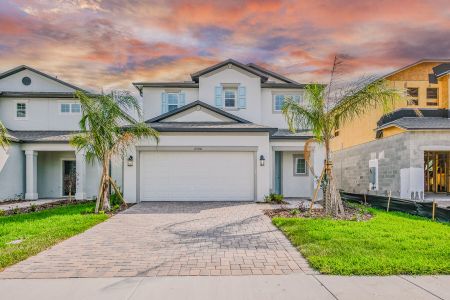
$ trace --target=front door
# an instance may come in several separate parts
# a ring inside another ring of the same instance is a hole
[[[275,151],[275,163],[274,170],[275,168],[274,185],[274,193],[278,194],[282,194],[282,152],[280,151]]]
[[[448,186],[449,180],[449,161],[450,157],[449,152],[443,152],[427,151],[423,154],[425,155],[424,160],[425,164],[424,166],[425,192],[442,193],[450,192]]]
[[[64,160],[63,163],[63,196],[71,196],[75,195],[76,191],[76,161],[72,160]]]

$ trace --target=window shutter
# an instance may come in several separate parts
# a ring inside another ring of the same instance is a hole
[[[239,93],[238,100],[238,107],[241,108],[246,108],[246,87],[242,86],[239,86],[238,95]]]
[[[181,107],[185,105],[185,93],[181,93],[180,92],[179,97],[178,107]]]
[[[215,89],[215,103],[216,107],[223,107],[222,98],[222,90],[223,90],[222,86],[216,86]]]
[[[165,113],[168,112],[168,106],[167,97],[167,93],[163,93],[165,92],[161,93],[161,113]]]

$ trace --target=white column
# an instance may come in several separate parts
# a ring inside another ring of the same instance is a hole
[[[25,199],[28,200],[33,200],[38,199],[37,186],[37,158],[38,152],[33,150],[27,150],[25,151],[26,159],[26,188]]]
[[[86,199],[86,162],[85,151],[83,150],[79,150],[81,151],[76,152],[76,190],[75,199],[78,200],[82,200]]]

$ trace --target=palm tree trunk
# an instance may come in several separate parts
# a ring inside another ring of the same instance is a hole
[[[103,161],[103,172],[104,176],[103,185],[103,190],[102,209],[103,211],[107,212],[110,210],[109,193],[109,158],[110,157],[106,156]]]
[[[327,214],[337,216],[344,212],[343,204],[339,192],[336,187],[334,178],[333,173],[333,164],[330,158],[330,139],[327,137],[325,137],[325,167],[326,185],[324,199],[325,211]]]

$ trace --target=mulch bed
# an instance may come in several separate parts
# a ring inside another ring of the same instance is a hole
[[[276,217],[291,218],[320,218],[331,217],[326,214],[324,209],[313,209],[310,213],[309,209],[301,207],[296,209],[288,208],[284,208],[270,209],[264,210],[264,214],[272,218]],[[346,212],[338,217],[333,217],[333,219],[345,220],[362,221],[366,221],[372,218],[372,215],[368,211],[363,208],[357,208],[349,206],[344,204],[344,211]]]
[[[62,200],[49,203],[42,204],[38,204],[26,207],[21,208],[17,207],[10,210],[5,211],[0,209],[0,213],[2,216],[20,214],[35,212],[45,210],[50,208],[62,206],[67,205],[72,205],[84,203],[93,202],[95,201],[89,200],[82,201],[78,200],[67,200]],[[135,204],[131,204],[126,205],[128,206],[123,205],[118,209],[114,211],[109,212],[108,214],[113,215],[118,213],[130,207]],[[25,200],[21,200],[22,202]],[[19,202],[21,201],[16,201]]]

